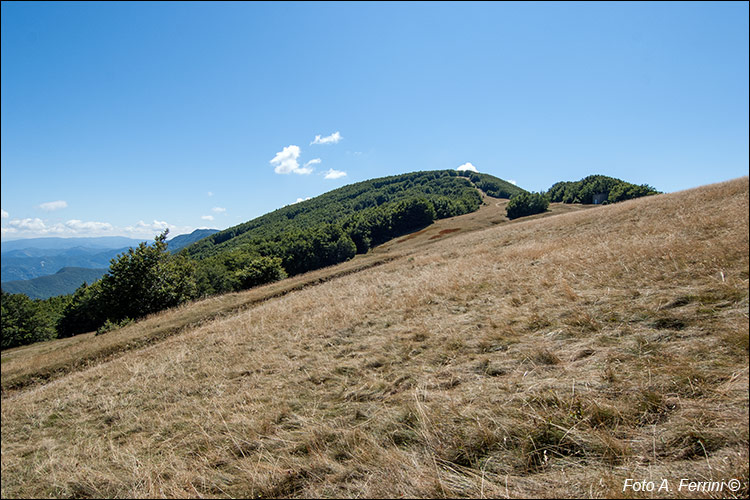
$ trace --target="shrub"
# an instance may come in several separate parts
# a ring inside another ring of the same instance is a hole
[[[260,257],[253,260],[245,266],[235,271],[232,276],[232,284],[234,290],[242,290],[283,279],[287,276],[282,265],[281,259],[277,257]]]
[[[512,197],[506,207],[506,212],[509,219],[513,219],[524,216],[545,212],[549,206],[549,202],[544,195],[537,193],[522,193]]]
[[[126,318],[118,322],[114,322],[108,319],[104,323],[103,325],[99,327],[96,331],[96,336],[106,333],[122,328],[134,322],[131,318]]]

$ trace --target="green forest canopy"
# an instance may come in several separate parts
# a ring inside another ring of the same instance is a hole
[[[487,174],[449,170],[417,172],[369,180],[345,186],[311,199],[284,207],[252,220],[224,230],[187,247],[184,251],[193,258],[201,259],[237,247],[260,250],[260,242],[278,240],[285,232],[305,230],[325,224],[335,224],[349,228],[363,224],[369,219],[377,219],[378,209],[382,214],[389,209],[394,210],[398,202],[410,199],[421,198],[432,204],[437,219],[458,215],[476,210],[482,201],[469,179],[490,196],[508,197],[525,191],[517,186]],[[367,251],[359,246],[357,251]]]
[[[550,187],[546,194],[550,202],[576,203],[589,204],[594,203],[594,196],[598,194],[604,195],[604,199],[609,203],[614,203],[626,200],[659,193],[656,189],[646,184],[638,185],[630,183],[611,177],[600,175],[590,175],[578,181],[560,181]]]

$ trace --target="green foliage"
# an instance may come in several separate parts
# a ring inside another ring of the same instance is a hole
[[[543,194],[537,193],[523,193],[515,195],[511,198],[506,207],[506,211],[508,219],[514,219],[519,217],[531,215],[544,212],[548,209],[549,203],[548,199]]]
[[[284,279],[287,275],[281,263],[281,259],[277,257],[259,257],[251,261],[246,265],[239,269],[235,270],[232,276],[232,280],[236,283],[233,288],[236,290],[241,290]]]
[[[497,198],[511,198],[515,195],[526,191],[508,182],[490,175],[468,171],[460,171],[458,175],[469,178],[476,186],[490,196]]]
[[[168,230],[156,237],[153,246],[143,242],[112,260],[108,274],[104,275],[101,280],[101,304],[106,313],[107,319],[118,321],[127,318],[139,318],[179,304],[196,296],[196,289],[192,262],[183,257],[171,257],[167,250],[166,237]]]
[[[71,336],[77,334],[95,330],[106,321],[106,311],[103,311],[101,297],[101,281],[98,281],[91,285],[84,283],[77,289],[69,303],[63,310],[62,315],[57,324],[58,336],[62,338]]]
[[[255,257],[240,250],[230,252],[201,261],[197,266],[196,273],[196,281],[199,295],[204,296],[242,290],[263,284],[281,280],[287,276],[282,264],[281,258],[275,257]]]
[[[356,252],[365,252],[372,245],[382,243],[403,229],[404,225],[397,222],[397,227],[391,227],[394,215],[398,218],[398,213],[406,208],[400,202],[420,198],[431,204],[434,211],[433,219],[455,216],[477,210],[481,203],[481,197],[468,179],[459,175],[453,170],[419,172],[381,178],[353,184],[331,191],[315,198],[287,206],[247,222],[219,232],[185,248],[183,252],[193,258],[201,260],[235,248],[242,248],[250,254],[283,256],[277,251],[268,252],[279,245],[279,234],[294,233],[298,234],[326,225],[338,225],[347,232],[348,236],[355,244]],[[484,181],[505,182],[484,173]],[[286,261],[284,266],[291,275],[297,272],[287,268]],[[309,270],[309,266],[299,265],[300,269]]]
[[[166,237],[168,230],[156,237],[153,246],[142,242],[135,248],[131,248],[111,261],[109,272],[91,286],[84,284],[76,292],[58,324],[59,336],[67,336],[97,329],[107,321],[118,323],[128,318],[139,318],[177,305],[196,296],[195,269],[194,263],[184,257],[171,256],[167,250]]]
[[[480,195],[468,179],[451,170],[414,173],[371,180],[343,187],[310,200],[287,206],[258,218],[220,232],[186,248],[181,254],[197,260],[196,279],[199,295],[208,295],[233,291],[275,280],[280,275],[294,275],[343,262],[397,236],[425,227],[437,219],[459,215],[477,210],[481,203]],[[260,258],[281,259],[280,273],[257,276],[255,272],[241,270]],[[500,185],[505,182],[484,174],[476,181]],[[507,184],[519,192],[520,188]]]
[[[57,337],[55,325],[69,297],[57,297],[47,300],[33,300],[22,294],[9,294],[2,291],[0,303],[2,311],[0,319],[2,331],[1,345],[3,349],[29,344],[40,341],[52,339]]]
[[[649,185],[635,185],[615,178],[599,175],[592,175],[580,180],[571,182],[565,181],[556,183],[547,191],[546,195],[551,202],[576,203],[590,204],[594,202],[594,196],[598,194],[604,195],[604,199],[611,203],[659,193]]]
[[[609,193],[607,203],[613,203],[626,200],[650,195],[658,193],[654,188],[646,184],[642,185],[638,185],[626,183],[620,183],[613,188]]]

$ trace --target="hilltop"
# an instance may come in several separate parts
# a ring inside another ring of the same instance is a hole
[[[94,344],[140,338],[194,314],[194,321],[143,348],[112,350],[92,368],[83,362],[52,383],[4,393],[2,408],[2,496],[295,497],[605,497],[622,496],[625,478],[670,478],[675,488],[681,478],[740,481],[740,489],[720,496],[748,496],[748,178],[594,208],[551,205],[552,212],[510,222],[499,215],[504,201],[488,199],[479,211],[447,219],[336,266],[250,290],[185,305],[110,334],[87,338]],[[12,371],[54,362],[66,346],[83,346],[83,336],[3,351],[3,388]],[[208,318],[211,309],[226,311]]]
[[[451,170],[424,171],[379,178],[347,185],[311,199],[289,205],[254,219],[219,232],[185,248],[185,253],[194,258],[201,259],[237,249],[254,254],[274,253],[276,246],[285,246],[284,239],[309,238],[309,234],[332,224],[340,225],[355,245],[357,253],[364,253],[371,247],[407,231],[429,224],[434,220],[459,215],[477,210],[482,200],[477,188],[494,197],[508,198],[525,190],[491,175]],[[406,202],[416,199],[425,200],[430,206],[431,214],[428,220],[416,213],[406,213]],[[285,260],[287,272],[295,272],[291,256]]]

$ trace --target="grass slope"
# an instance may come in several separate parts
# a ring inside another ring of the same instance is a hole
[[[639,496],[622,490],[624,479],[668,478],[675,489],[680,479],[742,481],[742,490],[731,493],[649,493],[640,496],[748,496],[748,178],[716,185],[515,223],[501,221],[485,230],[463,233],[450,226],[417,235],[401,243],[418,245],[397,255],[397,242],[366,257],[393,255],[391,261],[255,304],[238,313],[184,329],[179,335],[33,389],[7,394],[2,405],[2,496],[213,497],[458,497],[596,497]]]

